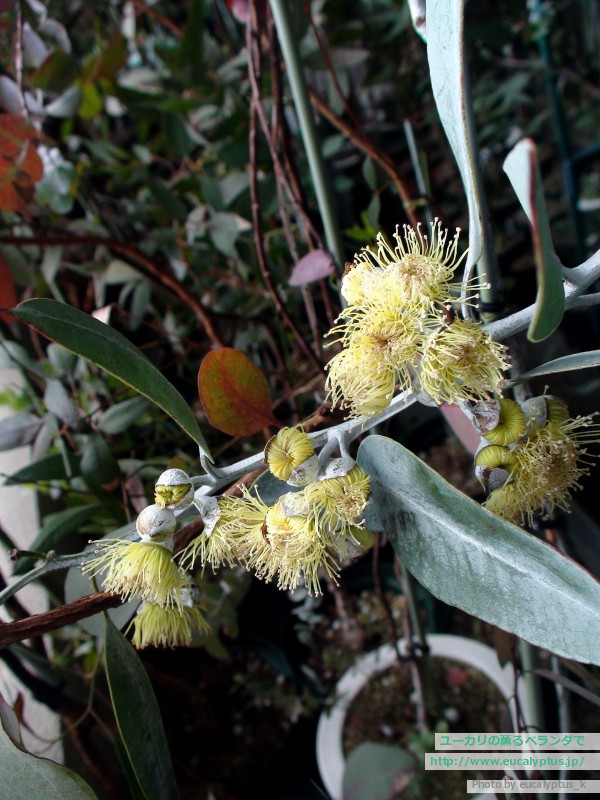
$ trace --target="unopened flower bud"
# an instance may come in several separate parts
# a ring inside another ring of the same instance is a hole
[[[176,526],[176,519],[174,513],[169,508],[164,508],[157,504],[146,507],[139,515],[136,521],[136,529],[142,541],[160,543],[164,542],[175,532]]]
[[[194,495],[194,489],[189,475],[181,469],[173,468],[163,472],[158,479],[155,486],[155,503],[164,508],[173,509],[177,508],[180,509],[186,508],[192,503]]]
[[[508,398],[502,398],[499,402],[499,420],[497,425],[493,428],[483,433],[483,436],[494,445],[508,445],[517,442],[524,433],[526,428],[525,415],[519,404]]]
[[[509,448],[499,445],[488,445],[480,449],[475,456],[475,466],[481,466],[493,468],[498,467],[507,467],[509,468],[517,463],[514,455]]]
[[[294,428],[284,427],[267,444],[265,448],[265,462],[274,476],[281,480],[288,481],[291,485],[300,486],[307,485],[315,479],[318,472],[318,464],[311,440],[301,428]]]

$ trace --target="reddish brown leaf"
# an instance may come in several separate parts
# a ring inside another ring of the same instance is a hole
[[[216,428],[231,435],[251,435],[270,425],[281,426],[272,413],[272,407],[268,382],[263,372],[243,352],[230,348],[224,348],[210,352],[203,360],[198,374],[198,390],[208,421]]]
[[[15,285],[10,268],[0,253],[0,306],[4,308],[12,308],[16,306],[18,302],[18,298]],[[13,320],[13,316],[0,310],[0,319],[7,323]]]
[[[44,170],[43,163],[34,144],[30,143],[28,147],[24,158],[20,165],[20,169],[27,174],[31,181],[35,183],[43,178]]]
[[[10,10],[15,6],[16,0],[0,0],[0,14],[6,12]]]
[[[35,138],[35,131],[31,128],[23,117],[17,114],[7,113],[2,113],[0,116],[0,155],[7,157],[13,157],[17,155],[25,142]]]
[[[11,180],[11,176],[6,172],[2,173],[3,159],[0,159],[0,210],[22,212],[25,208],[25,203],[22,197],[20,196]]]

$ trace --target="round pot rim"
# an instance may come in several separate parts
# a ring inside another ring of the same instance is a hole
[[[344,673],[336,685],[334,702],[331,708],[325,710],[320,714],[316,738],[316,752],[319,771],[325,787],[333,800],[342,800],[342,789],[345,761],[342,744],[343,728],[348,709],[352,701],[372,676],[395,663],[397,657],[395,649],[390,643],[358,658],[353,666]],[[471,666],[486,676],[498,689],[507,702],[514,728],[518,729],[513,666],[510,662],[500,666],[495,650],[481,642],[465,637],[448,634],[431,634],[426,638],[433,657],[445,657]],[[522,681],[517,688],[522,719],[527,725],[528,713],[527,700]],[[402,654],[407,652],[407,644],[404,638],[397,642]]]

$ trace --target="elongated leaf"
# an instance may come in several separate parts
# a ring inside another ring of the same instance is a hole
[[[178,800],[178,793],[159,707],[151,684],[140,660],[132,646],[107,617],[105,617],[105,656],[107,677],[114,711],[119,731],[133,771],[141,789],[148,800]]]
[[[273,416],[269,387],[265,374],[244,353],[232,348],[222,348],[208,353],[203,360],[198,375],[198,390],[208,420],[216,428],[231,435],[251,435],[270,425],[281,426]]]
[[[567,371],[600,366],[600,350],[593,350],[566,356],[550,361],[524,373],[510,381],[511,385],[525,381],[535,377]]]
[[[0,797],[12,800],[77,800],[98,800],[97,796],[82,778],[67,768],[48,759],[35,756],[27,752],[22,745],[17,718],[13,711],[3,700],[0,716]]]
[[[469,128],[466,102],[465,81],[464,26],[464,0],[428,0],[426,26],[427,50],[432,88],[439,115],[459,168],[467,198],[469,213],[469,250],[466,267],[467,272],[480,259],[484,233],[480,194],[477,178],[477,145]]]
[[[98,424],[99,429],[106,434],[113,435],[121,433],[129,428],[142,414],[147,409],[148,405],[147,400],[142,397],[135,397],[116,404],[107,409],[102,416]]]
[[[536,147],[532,139],[524,139],[515,146],[505,160],[503,167],[529,220],[534,248],[538,288],[534,312],[527,335],[531,341],[538,342],[546,338],[558,327],[564,314],[565,302],[561,264],[554,250],[545,204],[542,181],[538,164]]]
[[[50,515],[38,533],[34,540],[27,549],[40,552],[46,552],[54,548],[61,540],[87,522],[101,506],[95,505],[87,505],[67,509]],[[23,574],[33,567],[33,558],[26,557],[22,559],[13,573],[17,575]]]
[[[600,585],[588,572],[550,546],[492,514],[454,488],[413,454],[397,443],[384,437],[371,435],[359,446],[358,461],[371,477],[371,486],[383,526],[400,558],[414,577],[440,599],[537,645],[575,660],[600,664]]]
[[[128,340],[118,332],[87,314],[55,300],[35,298],[21,303],[13,313],[19,319],[65,347],[100,367],[149,399],[175,420],[178,424],[199,446],[206,454],[210,454],[196,419],[180,393],[142,353]]]
[[[43,423],[42,419],[28,412],[22,412],[5,418],[0,421],[0,451],[8,450],[29,444],[33,441]]]
[[[53,480],[65,480],[69,477],[66,470],[65,460],[61,454],[51,454],[40,459],[24,467],[11,475],[6,477],[5,484],[10,485],[24,483],[34,483]],[[80,474],[79,463],[79,459],[73,454],[67,451],[66,458],[70,471],[70,476],[73,477]]]

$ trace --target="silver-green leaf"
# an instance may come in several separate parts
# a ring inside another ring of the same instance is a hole
[[[552,547],[492,514],[449,484],[411,452],[386,437],[371,435],[359,447],[358,462],[371,477],[371,487],[382,523],[397,554],[414,577],[438,598],[541,647],[575,660],[600,664],[600,584],[585,570]]]
[[[558,358],[534,368],[518,376],[510,381],[510,385],[512,385],[529,380],[533,378],[549,374],[600,366],[600,350],[594,350],[574,354]]]
[[[530,324],[527,335],[532,342],[539,342],[548,337],[559,325],[564,314],[565,302],[561,264],[554,250],[545,203],[542,180],[538,164],[536,147],[532,139],[523,139],[511,151],[505,160],[503,167],[528,218],[530,224],[534,250],[538,288],[533,317]]]

